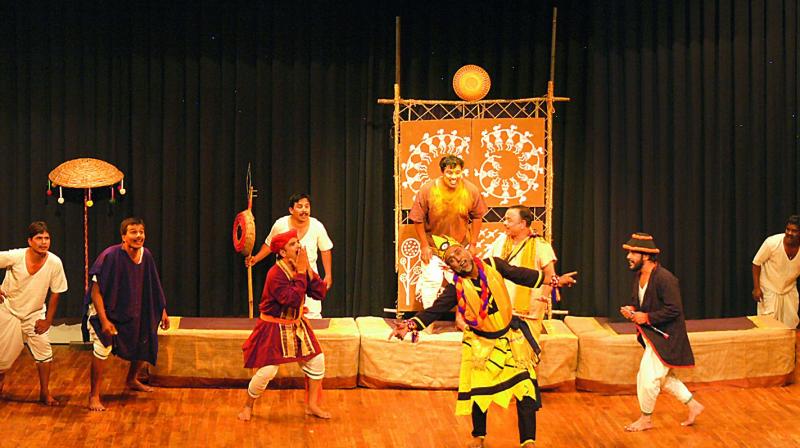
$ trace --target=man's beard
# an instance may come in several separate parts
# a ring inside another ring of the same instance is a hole
[[[629,270],[632,271],[636,272],[640,271],[643,266],[643,260],[639,260],[632,266],[630,266],[630,262],[628,262],[629,264]]]
[[[472,271],[474,267],[474,262],[467,262],[465,267],[457,266],[457,268],[451,268],[456,274],[462,277],[468,276]]]

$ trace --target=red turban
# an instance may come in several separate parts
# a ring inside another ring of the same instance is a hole
[[[277,235],[272,238],[270,244],[270,252],[277,254],[282,249],[283,249],[290,240],[297,237],[297,229],[292,229],[288,231]]]

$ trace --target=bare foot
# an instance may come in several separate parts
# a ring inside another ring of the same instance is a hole
[[[137,379],[133,379],[135,380],[129,381],[127,383],[127,387],[132,390],[136,391],[147,392],[152,392],[153,388],[142,383]]]
[[[244,406],[238,415],[238,419],[242,421],[250,421],[252,416],[252,407],[248,406]]]
[[[40,394],[40,402],[47,406],[59,406],[60,404],[53,396],[48,393],[44,395]]]
[[[687,403],[689,409],[689,413],[687,419],[680,424],[683,426],[689,426],[693,425],[696,419],[704,410],[704,406],[695,400],[693,399]]]
[[[653,428],[652,421],[650,416],[641,415],[639,419],[629,425],[625,426],[625,430],[629,432],[638,432],[648,430]]]
[[[89,399],[88,406],[87,406],[90,411],[105,411],[106,407],[102,404],[99,397],[90,397]]]
[[[307,406],[305,410],[305,414],[308,415],[323,419],[329,419],[332,417],[331,413],[322,409],[318,407]]]
[[[473,437],[473,439],[467,444],[467,448],[483,448],[484,446],[484,438],[480,437]]]

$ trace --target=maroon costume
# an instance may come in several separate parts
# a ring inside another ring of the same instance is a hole
[[[280,260],[269,270],[259,307],[261,318],[243,347],[245,368],[253,368],[309,360],[322,351],[310,325],[303,316],[303,303],[306,295],[318,300],[323,300],[326,293],[326,286],[319,276],[309,269],[306,275],[296,274],[290,277],[284,261]]]

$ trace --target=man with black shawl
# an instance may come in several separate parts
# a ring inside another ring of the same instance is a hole
[[[637,377],[637,394],[641,411],[639,419],[625,427],[626,431],[637,432],[653,428],[652,415],[659,392],[663,388],[672,394],[689,408],[688,418],[680,425],[687,426],[692,425],[697,417],[704,409],[703,405],[694,399],[692,394],[674,374],[673,369],[694,367],[694,359],[686,328],[678,279],[656,260],[660,252],[651,235],[644,233],[634,233],[629,241],[622,246],[628,252],[627,259],[630,270],[636,272],[629,303],[620,308],[620,313],[636,325],[638,342],[645,348]]]

